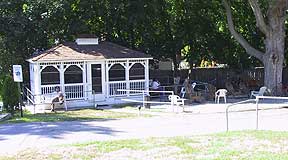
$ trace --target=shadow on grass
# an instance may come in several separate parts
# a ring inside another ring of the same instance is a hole
[[[24,113],[24,117],[20,117],[19,112],[11,119],[0,124],[0,141],[5,140],[2,136],[9,135],[19,135],[21,134],[36,135],[53,138],[61,138],[63,134],[74,132],[84,132],[88,131],[89,133],[111,135],[117,131],[113,130],[108,127],[96,126],[96,122],[100,122],[120,119],[123,118],[127,118],[136,117],[138,114],[124,113],[119,113],[108,111],[104,111],[92,109],[85,109],[81,110],[69,111],[66,112],[62,111],[58,111],[55,113],[45,113],[31,114],[27,112]],[[30,122],[28,123],[22,123],[24,122]]]
[[[41,122],[12,124],[14,125],[9,124],[5,124],[0,127],[0,141],[5,140],[2,136],[9,135],[9,136],[14,135],[19,135],[23,134],[28,135],[36,135],[42,137],[52,138],[57,139],[62,139],[65,134],[67,134],[75,132],[88,132],[92,134],[94,134],[113,135],[115,133],[119,132],[108,127],[98,126],[94,124],[96,123],[91,123],[83,121],[73,121],[69,122]]]
[[[89,120],[98,121],[102,121],[113,120],[116,118],[101,117],[80,115],[72,115],[68,113],[64,112],[60,112],[56,113],[46,113],[28,114],[24,114],[24,117],[20,117],[19,115],[15,116],[14,118],[7,121],[6,123],[16,123],[33,122],[52,122],[71,121],[91,121]]]
[[[56,113],[44,113],[34,114],[24,113],[24,117],[21,118],[19,115],[14,116],[14,118],[6,122],[8,124],[0,124],[0,142],[6,139],[1,136],[26,134],[31,135],[37,135],[41,137],[46,137],[60,139],[62,138],[64,134],[68,134],[74,132],[88,132],[93,134],[97,134],[112,135],[116,132],[120,132],[110,129],[112,128],[95,125],[95,122],[88,122],[91,121],[104,121],[115,120],[118,118],[122,118],[129,115],[122,113],[117,113],[87,109],[87,110],[68,111],[68,112],[61,111]],[[31,122],[29,123],[20,123],[22,122]]]
[[[54,112],[32,114],[28,112],[24,112],[24,117],[20,117],[20,113],[15,114],[12,119],[5,121],[0,123],[13,123],[34,122],[50,122],[71,121],[102,121],[113,120],[121,118],[129,118],[138,116],[136,114],[128,113],[119,113],[113,112],[106,110],[85,109],[80,109],[82,110],[76,110],[70,111],[64,112],[66,111],[58,111],[54,113]]]

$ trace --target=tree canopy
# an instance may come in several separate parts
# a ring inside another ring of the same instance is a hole
[[[0,72],[5,73],[10,72],[12,64],[24,64],[25,60],[36,52],[46,49],[52,46],[57,42],[72,41],[79,34],[94,34],[102,38],[152,55],[154,58],[161,59],[169,58],[173,60],[175,64],[179,63],[179,57],[184,58],[191,64],[199,65],[203,59],[214,61],[221,63],[226,63],[230,66],[236,68],[246,68],[255,65],[261,65],[260,61],[251,55],[247,55],[245,50],[235,41],[229,32],[224,10],[221,1],[215,0],[209,2],[201,0],[119,0],[115,1],[109,0],[90,0],[86,1],[74,0],[48,0],[44,1],[40,0],[2,0],[0,6]],[[253,10],[248,4],[248,0],[230,1],[234,8],[233,13],[234,19],[234,23],[237,24],[236,30],[253,46],[258,49],[265,49],[263,34],[255,24],[256,22]],[[264,2],[261,7],[268,7]]]

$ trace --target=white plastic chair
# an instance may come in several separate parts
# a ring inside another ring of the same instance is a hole
[[[263,96],[265,92],[267,89],[268,88],[264,86],[260,88],[259,91],[251,91],[250,98],[253,98],[254,95],[254,97],[259,96]]]
[[[220,97],[223,97],[224,99],[225,104],[226,102],[226,93],[229,92],[225,89],[220,89],[216,91],[215,94],[215,104],[217,99],[217,103],[219,104]]]
[[[183,113],[184,111],[184,102],[186,99],[181,98],[177,95],[169,95],[168,98],[171,102],[171,106],[172,106],[176,105],[177,107],[177,113],[178,111],[178,107],[181,106],[182,108]],[[173,110],[174,112],[174,107]]]
[[[169,95],[168,98],[171,102],[173,105],[178,105],[176,106],[183,105],[184,105],[184,102],[186,99],[181,98],[177,95]]]

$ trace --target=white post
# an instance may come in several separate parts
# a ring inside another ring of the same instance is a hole
[[[259,104],[258,106],[259,102],[259,99],[257,95],[256,98],[256,130],[258,130],[259,116],[258,111],[259,113],[259,108],[258,110]]]
[[[109,98],[109,93],[110,95],[109,91],[110,93],[109,88],[109,69],[110,71],[109,65],[109,61],[105,61],[105,67],[106,65],[105,69],[106,77],[104,78],[106,78],[105,82],[106,88],[105,86],[106,90],[106,98]]]
[[[35,91],[34,89],[35,93],[34,91],[35,97],[35,103],[38,104],[41,102],[41,95],[40,97],[41,93],[41,75],[40,64],[38,63],[36,63],[34,67],[36,68],[34,68],[35,70],[35,78],[34,76],[35,80],[34,78],[35,82]]]
[[[145,63],[145,90],[148,91],[149,91],[149,59],[147,59]]]
[[[101,82],[102,90],[102,94],[105,94],[105,96],[107,92],[106,83],[106,78],[104,77],[106,77],[105,73],[106,75],[105,62],[101,62]],[[92,89],[92,82],[91,84],[91,91]],[[92,75],[91,76],[92,78]]]
[[[65,85],[64,87],[65,83],[64,77],[65,79],[64,74],[64,62],[61,62],[60,67],[60,84],[61,90],[64,94],[65,92]]]
[[[87,72],[86,67],[86,62],[83,62],[83,70],[82,71],[83,75],[82,73],[83,77],[82,75],[83,79],[82,82],[83,80],[83,89],[84,99],[87,100],[88,98],[88,97],[87,94],[88,96],[86,85],[87,87],[87,83],[86,78],[87,80],[86,76],[87,78],[86,74],[87,76],[86,70]]]
[[[91,69],[91,63],[86,63],[86,75],[87,79],[86,88],[87,98],[90,100],[94,100],[92,89],[92,80],[91,76],[92,78]]]
[[[126,90],[126,95],[129,96],[130,94],[130,90],[129,92],[130,88],[129,75],[130,66],[129,64],[129,60],[126,61],[125,70],[125,74],[126,86],[127,92]]]

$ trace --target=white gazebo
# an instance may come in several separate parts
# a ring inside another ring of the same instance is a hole
[[[149,59],[153,59],[149,55],[123,47],[113,43],[104,41],[102,42],[98,41],[98,38],[79,38],[74,42],[69,42],[58,45],[35,56],[27,60],[30,65],[30,94],[33,98],[30,96],[30,98],[36,106],[44,104],[51,103],[50,97],[56,86],[60,86],[62,92],[65,93],[66,101],[68,107],[74,107],[87,106],[93,104],[108,104],[119,103],[117,97],[122,97],[139,98],[139,94],[123,90],[148,90],[149,86]],[[123,89],[122,92],[118,89]]]

